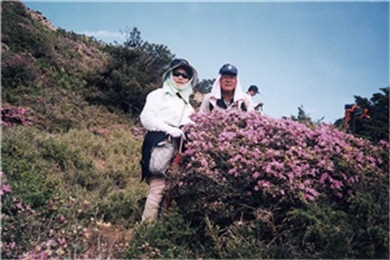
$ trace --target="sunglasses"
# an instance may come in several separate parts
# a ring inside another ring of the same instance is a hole
[[[172,75],[175,77],[183,76],[182,77],[182,78],[187,79],[191,78],[190,77],[187,73],[181,73],[177,71],[173,71]]]

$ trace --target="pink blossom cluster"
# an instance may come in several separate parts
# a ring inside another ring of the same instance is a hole
[[[139,137],[139,138],[144,136],[146,134],[146,130],[142,127],[133,126],[132,128],[132,132],[135,137]]]
[[[390,144],[386,141],[382,141],[376,146],[368,141],[339,131],[332,126],[324,124],[317,126],[310,127],[304,124],[287,119],[276,119],[254,113],[230,112],[213,112],[209,114],[195,114],[191,119],[196,123],[185,127],[188,134],[188,140],[182,163],[182,174],[174,175],[174,182],[181,189],[194,184],[194,178],[198,179],[202,176],[213,179],[217,189],[219,185],[238,186],[243,187],[247,195],[265,194],[282,199],[292,198],[313,201],[322,198],[331,197],[335,199],[346,199],[353,193],[355,188],[365,177],[366,173],[381,175],[388,174],[388,150]]]
[[[69,221],[64,215],[60,214],[53,215],[50,219],[45,219],[45,213],[33,210],[31,206],[19,200],[13,193],[10,186],[7,183],[6,177],[0,171],[1,183],[1,199],[3,208],[2,217],[2,244],[3,254],[10,259],[62,259],[68,255],[72,248],[74,241],[80,240],[85,237],[85,231],[80,225],[72,224],[70,230],[67,229]],[[43,242],[33,244],[33,247],[26,252],[26,241],[22,241],[18,234],[23,231],[32,235],[34,231],[39,233]],[[90,259],[86,254],[82,259]],[[49,206],[53,206],[53,202],[49,201]],[[56,207],[51,208],[50,211],[57,209],[57,204]],[[26,229],[26,225],[32,226]],[[44,228],[40,229],[37,224]]]
[[[33,117],[30,115],[31,113],[30,109],[28,108],[9,106],[4,106],[6,107],[1,107],[1,124],[2,124],[6,126],[23,125],[32,125],[34,121]]]
[[[27,65],[28,65],[28,63],[25,58],[17,54],[9,52],[5,52],[5,57],[3,57],[3,63],[2,65],[7,68],[23,67]]]
[[[3,175],[3,172],[0,171],[1,184],[0,187],[0,196],[3,196],[12,192],[12,190],[10,186],[10,185],[7,184],[7,181]]]
[[[55,239],[50,239],[39,244],[35,246],[35,248],[19,256],[19,259],[38,259],[42,260],[49,259],[63,259],[66,254],[67,248],[69,241],[68,242],[66,238],[59,238]]]
[[[94,56],[94,53],[93,52],[86,44],[82,43],[81,45],[83,52],[87,54],[89,56]]]
[[[36,78],[38,74],[37,73],[37,68],[34,67],[34,58],[29,54],[16,54],[7,50],[2,50],[2,62],[1,60],[2,67],[2,83],[4,87],[15,87],[21,84],[26,84],[30,82]]]
[[[2,200],[3,203],[5,199],[10,198],[12,203],[11,204],[11,208],[16,211],[24,211],[31,212],[33,211],[30,205],[26,204],[27,203],[22,202],[13,195],[11,187],[8,183],[6,177],[2,174],[4,173],[0,171],[1,184],[0,185],[0,193]]]

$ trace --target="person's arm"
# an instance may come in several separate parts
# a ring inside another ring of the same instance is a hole
[[[199,112],[203,113],[207,113],[210,112],[210,104],[209,102],[210,98],[210,94],[208,94],[204,96],[203,100],[199,109]]]
[[[247,111],[250,112],[255,110],[253,101],[251,97],[252,96],[247,95],[249,94],[244,94],[246,95],[244,101],[247,108]]]
[[[260,109],[261,107],[262,109],[263,103],[259,102],[261,103],[257,103],[254,108],[256,110]]]
[[[145,105],[141,113],[140,118],[143,127],[149,131],[161,131],[166,133],[174,137],[178,137],[185,134],[178,128],[171,126],[164,122],[164,117],[161,113],[164,102],[163,98],[164,98],[162,91],[157,90],[150,93],[147,97]]]

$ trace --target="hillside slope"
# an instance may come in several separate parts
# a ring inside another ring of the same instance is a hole
[[[2,2],[2,151],[0,192],[2,201],[2,259],[100,258],[137,259],[271,258],[389,258],[389,174],[389,143],[382,140],[377,144],[340,132],[330,126],[298,123],[287,119],[280,120],[249,113],[213,113],[209,115],[196,114],[193,118],[196,124],[187,127],[189,140],[180,167],[171,171],[170,194],[176,199],[170,208],[162,212],[162,221],[150,225],[140,222],[147,185],[140,182],[140,151],[144,132],[136,120],[147,93],[158,86],[161,74],[173,56],[166,46],[151,44],[140,39],[140,32],[135,29],[130,33],[137,44],[107,45],[88,37],[53,27],[41,14],[27,10],[21,2]]]
[[[116,118],[111,113],[105,114],[107,110],[104,106],[91,106],[90,100],[98,93],[97,89],[87,83],[88,77],[92,74],[99,74],[106,69],[109,59],[109,55],[103,51],[105,45],[88,37],[67,32],[61,29],[54,29],[41,15],[28,9],[20,2],[2,2],[2,97],[3,107],[19,107],[24,108],[30,120],[36,127],[53,132],[67,131],[72,128],[92,127],[107,118]],[[14,118],[14,123],[18,123],[18,118]]]
[[[39,14],[26,9],[22,2],[2,2],[2,140],[1,190],[2,198],[2,259],[26,258],[73,257],[95,258],[99,256],[120,258],[131,233],[130,227],[141,217],[140,201],[146,192],[146,184],[140,184],[140,148],[142,131],[137,131],[137,119],[114,103],[110,106],[104,101],[110,98],[102,86],[90,84],[99,78],[108,83],[113,59],[107,48],[115,49],[91,38],[53,27]]]

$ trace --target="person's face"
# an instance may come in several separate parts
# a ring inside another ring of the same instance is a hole
[[[230,75],[222,75],[220,80],[220,84],[222,91],[229,92],[230,92],[234,91],[237,83],[237,79],[236,76]]]
[[[252,96],[252,97],[256,95],[256,93],[252,90],[251,90],[247,93],[250,93],[248,94]]]
[[[177,87],[181,87],[185,85],[189,82],[190,78],[186,71],[185,70],[181,68],[177,68],[172,72],[173,78],[173,80]]]

